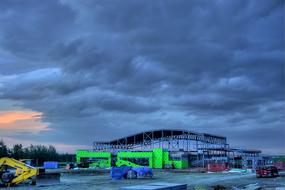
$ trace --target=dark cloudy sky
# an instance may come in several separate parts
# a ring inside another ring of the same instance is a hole
[[[143,0],[139,1],[127,0],[88,0],[84,1],[60,0],[39,1],[35,0],[0,0],[0,137],[10,145],[18,142],[26,144],[32,143],[55,144],[62,152],[90,146],[93,140],[110,139],[150,129],[172,128],[211,133],[226,136],[232,146],[262,149],[264,153],[285,153],[285,119],[284,64],[285,60],[284,15],[284,0],[174,0]]]

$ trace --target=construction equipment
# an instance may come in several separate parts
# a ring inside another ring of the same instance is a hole
[[[266,177],[275,177],[279,176],[278,169],[274,166],[262,166],[264,167],[260,167],[256,169],[256,176],[257,178]]]
[[[34,185],[36,184],[36,177],[38,174],[38,169],[28,165],[24,163],[14,159],[13,158],[3,157],[4,158],[0,158],[0,186],[11,186],[16,185],[22,182],[27,181],[31,181],[31,184]],[[9,168],[14,168],[15,172],[13,172],[10,170],[7,169]]]
[[[120,160],[116,162],[116,165],[117,167],[128,166],[136,168],[141,167],[143,166],[133,163],[133,162],[121,159]]]
[[[48,172],[47,174],[44,168],[37,168],[29,165],[17,160],[13,159],[14,158],[2,157],[4,158],[0,158],[0,187],[2,186],[7,187],[16,185],[21,183],[24,182],[30,183],[31,185],[35,185],[37,184],[38,186],[51,185],[58,184],[60,181],[60,173],[56,172]]]

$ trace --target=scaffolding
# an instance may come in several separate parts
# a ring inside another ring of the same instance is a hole
[[[209,163],[226,162],[230,164],[235,165],[235,159],[240,157],[243,161],[243,165],[249,160],[259,159],[261,151],[259,150],[251,150],[243,148],[231,148],[227,142],[227,138],[223,136],[216,135],[205,133],[199,133],[191,131],[185,130],[171,130],[164,129],[158,130],[147,131],[136,134],[113,140],[109,141],[93,141],[93,151],[96,152],[106,151],[115,154],[121,151],[151,151],[155,148],[161,148],[168,151],[173,154],[180,153],[188,156],[188,160],[192,163],[193,166],[202,167]]]
[[[198,133],[190,131],[182,130],[154,130],[152,131],[148,131],[133,135],[111,141],[104,142],[98,141],[93,142],[93,151],[114,151],[137,150],[148,151],[154,148],[161,148],[166,149],[169,151],[181,151],[188,152],[193,151],[204,150],[208,147],[219,149],[224,149],[228,147],[226,137],[214,135],[203,133]]]

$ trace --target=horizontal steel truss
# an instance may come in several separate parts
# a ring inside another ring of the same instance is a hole
[[[176,150],[185,151],[189,151],[193,150],[193,144],[196,151],[200,149],[204,149],[209,147],[213,147],[223,149],[228,147],[225,137],[221,137],[213,136],[206,134],[194,133],[185,131],[180,135],[174,135],[164,136],[162,133],[163,138],[155,138],[153,132],[143,132],[143,139],[136,140],[134,135],[131,141],[132,143],[128,142],[129,137],[118,139],[115,144],[114,141],[110,142],[93,142],[93,151],[101,151],[105,150],[105,151],[128,150],[132,149],[139,150],[149,150],[153,148],[166,148],[170,151],[178,151]]]

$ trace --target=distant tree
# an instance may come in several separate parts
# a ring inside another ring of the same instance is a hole
[[[75,162],[76,160],[76,156],[73,154],[69,154],[65,153],[67,154],[60,154],[59,157],[59,161],[64,162]]]
[[[58,153],[56,152],[56,148],[55,147],[50,145],[48,148],[48,150],[49,160],[54,161],[58,160]]]
[[[40,166],[43,165],[43,162],[48,161],[58,161],[58,154],[56,151],[55,147],[51,146],[35,145],[30,145],[30,146],[24,149],[24,151],[25,157],[30,159],[35,160],[36,165]]]
[[[8,155],[8,151],[9,153],[8,149],[3,140],[1,140],[0,143],[0,158],[3,157],[9,156]]]
[[[38,166],[42,166],[45,161],[49,161],[70,162],[75,162],[75,155],[73,154],[58,154],[55,147],[50,145],[51,146],[35,145],[31,145],[27,147],[23,147],[23,145],[22,144],[18,144],[14,145],[10,150],[6,145],[2,139],[0,142],[0,158],[3,157],[9,156],[19,160],[20,159],[31,159],[34,165]]]
[[[16,159],[21,159],[25,158],[25,155],[22,144],[17,144],[15,145],[14,145],[11,151],[11,156]]]
[[[31,153],[29,147],[26,147],[23,149],[24,153],[24,158],[29,159],[31,159]]]

